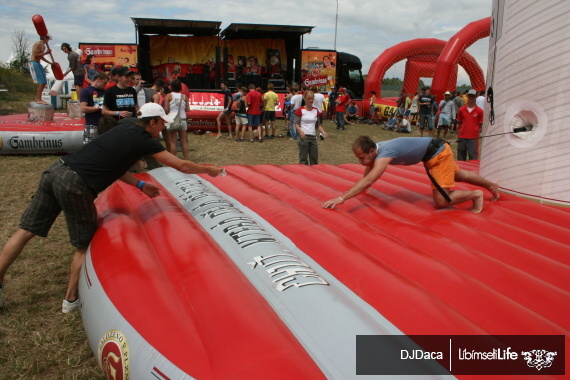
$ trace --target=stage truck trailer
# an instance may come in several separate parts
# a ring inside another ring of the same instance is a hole
[[[282,116],[283,97],[287,86],[294,83],[311,87],[316,86],[325,94],[334,86],[346,87],[353,92],[357,99],[361,99],[364,85],[361,71],[362,67],[360,59],[353,55],[332,50],[303,49],[303,36],[311,32],[314,27],[233,23],[223,30],[219,29],[222,22],[139,18],[132,18],[136,29],[136,43],[130,53],[128,61],[123,57],[117,64],[128,66],[134,71],[139,71],[149,86],[159,77],[168,82],[178,78],[190,88],[188,120],[189,127],[207,129],[215,127],[215,119],[223,107],[223,96],[220,90],[220,83],[224,80],[233,91],[238,83],[248,86],[253,84],[264,89],[272,83],[281,100],[276,115]],[[106,51],[117,59],[123,55],[116,51],[110,52],[112,44],[96,43],[79,43],[85,59],[88,52]],[[109,68],[108,59],[94,54],[97,62],[105,62],[105,70]],[[125,47],[115,44],[121,50]]]

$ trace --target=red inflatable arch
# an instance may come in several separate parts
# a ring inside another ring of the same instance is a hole
[[[447,42],[439,39],[413,39],[415,40],[406,41],[392,47],[384,51],[372,64],[365,83],[365,94],[369,94],[373,89],[377,92],[381,98],[381,82],[387,70],[396,63],[407,58],[409,63],[420,70],[416,73],[406,72],[404,82],[404,87],[408,93],[415,93],[418,84],[419,78],[425,75],[430,77],[437,73],[437,61],[447,44]],[[452,75],[456,79],[457,65],[461,65],[469,75],[471,83],[481,83],[484,89],[484,76],[480,67],[473,56],[463,50],[447,74],[448,81]],[[455,84],[448,89],[455,90]]]
[[[432,94],[441,99],[444,92],[451,88],[455,88],[455,82],[451,82],[449,74],[459,58],[469,46],[478,40],[489,36],[490,32],[491,16],[471,23],[466,26],[453,36],[446,45],[438,58],[435,72],[432,83]],[[479,91],[485,89],[485,81],[483,76],[474,78],[470,74],[471,86]]]
[[[436,61],[430,61],[428,62],[409,59],[406,62],[404,78],[404,88],[407,94],[414,94],[417,90],[418,84],[421,78],[424,77],[433,78],[435,72],[436,66]],[[450,78],[451,82],[452,81],[457,79],[457,66],[456,64]]]

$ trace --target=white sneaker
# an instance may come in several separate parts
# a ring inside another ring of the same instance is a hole
[[[80,306],[80,302],[79,297],[76,301],[72,302],[66,301],[68,300],[63,300],[62,305],[62,312],[64,313],[68,313],[79,308]]]

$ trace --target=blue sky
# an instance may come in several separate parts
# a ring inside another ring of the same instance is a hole
[[[310,2],[285,2],[218,0],[200,1],[168,0],[163,7],[157,7],[158,2],[105,2],[87,1],[83,2],[24,0],[0,5],[0,61],[5,62],[9,59],[12,49],[11,36],[17,28],[23,30],[31,44],[38,39],[31,19],[34,14],[42,15],[53,38],[51,45],[55,53],[55,58],[65,70],[67,63],[66,57],[59,50],[61,43],[66,42],[77,48],[78,42],[135,43],[135,29],[131,17],[161,18],[195,20],[220,21],[222,30],[232,23],[249,23],[314,26],[313,33],[304,37],[304,47],[318,47],[324,49],[332,49],[334,44],[336,5],[336,0],[314,0]],[[337,50],[354,54],[360,57],[363,63],[363,73],[367,73],[370,65],[384,50],[398,43],[417,38],[437,38],[447,40],[467,23],[491,16],[492,0],[428,0],[413,2],[393,0],[338,0]],[[487,46],[477,47],[484,56]]]

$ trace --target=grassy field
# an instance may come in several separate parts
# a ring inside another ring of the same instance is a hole
[[[34,238],[8,272],[5,282],[4,297],[5,308],[0,310],[0,379],[103,379],[102,374],[87,342],[79,312],[67,314],[61,313],[61,303],[67,284],[72,248],[68,241],[67,231],[64,220],[60,217],[53,227],[48,238]],[[284,165],[298,163],[298,150],[295,142],[286,137],[263,142],[241,143],[222,137],[218,139],[211,135],[193,135],[188,136],[190,151],[190,161],[223,166],[239,164],[245,165],[268,164]],[[53,156],[0,156],[0,246],[4,245],[8,238],[16,229],[20,218],[35,190],[41,174],[57,157]],[[330,136],[326,141],[319,141],[320,163],[333,164],[358,163],[350,149],[353,140],[360,135],[369,135],[376,141],[391,139],[402,135],[384,131],[378,126],[357,124],[348,126],[346,131],[335,131],[333,122],[327,121],[324,126]],[[1,109],[16,113],[25,113],[28,104],[19,97],[12,95],[12,100],[0,96]],[[278,133],[284,134],[283,121],[278,120]],[[28,92],[22,92],[29,98],[34,97]],[[416,130],[411,136],[420,136]]]

